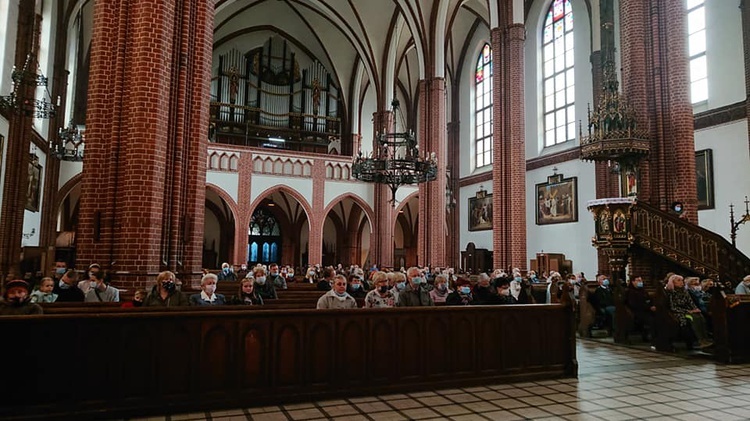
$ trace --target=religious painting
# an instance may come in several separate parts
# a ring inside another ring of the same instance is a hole
[[[40,193],[42,169],[38,158],[35,154],[31,154],[28,169],[28,184],[27,189],[25,209],[34,212],[39,212],[40,202]]]
[[[621,181],[622,193],[623,197],[634,197],[638,195],[638,177],[637,170],[631,167],[629,167],[624,170],[620,172],[621,176]]]
[[[493,212],[492,205],[492,194],[477,194],[477,197],[469,198],[469,231],[473,231],[492,230],[492,225]]]
[[[557,174],[549,176],[546,183],[537,184],[535,189],[537,201],[536,224],[541,225],[574,222],[578,221],[577,188],[577,177],[563,178],[562,174]]]
[[[713,172],[712,153],[711,148],[695,152],[696,166],[695,164],[696,171],[698,210],[708,209],[713,209],[715,205],[714,200]]]

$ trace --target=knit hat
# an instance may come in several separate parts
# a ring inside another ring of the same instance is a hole
[[[460,277],[456,282],[456,287],[460,287],[466,285],[472,286],[470,280],[464,277]]]
[[[6,282],[4,292],[4,296],[6,296],[8,291],[12,288],[17,287],[21,287],[26,288],[27,292],[31,289],[29,285],[26,281],[18,279],[17,280],[13,280]]]

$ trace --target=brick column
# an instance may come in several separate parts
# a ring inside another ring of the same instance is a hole
[[[445,194],[446,190],[447,147],[445,79],[436,77],[420,81],[418,90],[419,94],[419,136],[418,140],[421,153],[435,153],[438,164],[437,180],[419,185],[419,216],[418,239],[421,251],[418,255],[418,264],[422,265],[429,264],[433,266],[446,267],[446,247],[447,243]]]
[[[95,4],[88,100],[86,158],[84,162],[78,236],[78,267],[95,261],[113,272],[118,286],[133,287],[142,286],[161,270],[173,270],[187,280],[200,275],[205,203],[206,139],[213,32],[213,2],[185,2],[174,0],[112,0]]]
[[[240,181],[238,187],[237,207],[238,211],[236,216],[235,225],[234,251],[233,260],[234,263],[247,263],[248,235],[249,224],[251,220],[253,209],[251,209],[251,193],[253,169],[253,153],[241,153],[238,168],[238,177]],[[286,260],[288,256],[282,254]]]
[[[308,248],[308,260],[309,264],[322,264],[323,244],[323,229],[326,215],[323,214],[325,206],[324,203],[325,191],[326,169],[325,159],[317,158],[313,164],[312,169],[313,194],[311,203],[312,213],[308,222],[310,228]]]
[[[32,118],[18,112],[9,111],[9,128],[6,153],[2,203],[0,205],[0,272],[4,275],[12,272],[20,276],[20,259],[24,212],[27,194],[30,140],[33,135]],[[23,69],[28,53],[33,56],[28,71],[36,72],[36,50],[35,29],[35,0],[21,0],[18,7],[18,27],[14,62],[17,69]],[[26,84],[20,84],[17,93],[20,98],[33,98],[37,87]]]
[[[524,78],[524,55],[525,27],[520,24],[510,24],[505,29],[495,28],[490,32],[493,51],[493,80],[493,123],[493,267],[498,268],[516,267],[525,268],[527,263],[525,180],[526,174],[525,163]]]
[[[375,221],[371,237],[371,260],[370,264],[378,264],[378,267],[386,267],[394,265],[394,241],[393,236],[395,225],[395,213],[393,205],[390,201],[392,196],[389,187],[381,184],[375,184],[374,189],[374,205]],[[373,112],[373,125],[376,133],[382,133],[391,131],[393,127],[393,115],[391,111]],[[377,140],[373,138],[373,153],[375,154],[377,150]]]
[[[450,211],[448,218],[448,240],[446,243],[446,265],[454,268],[460,265],[460,234],[459,230],[462,205],[458,203],[459,197],[459,187],[458,183],[459,171],[459,158],[460,154],[458,148],[460,144],[460,124],[456,114],[451,122],[447,124],[447,163],[452,175],[450,181],[453,194],[452,200],[455,202],[447,204]],[[453,99],[458,104],[458,99],[457,92],[454,92]],[[452,109],[457,111],[454,113],[457,114],[458,106],[453,106]]]

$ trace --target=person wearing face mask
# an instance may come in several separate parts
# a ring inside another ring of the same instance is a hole
[[[156,284],[144,301],[143,306],[150,307],[168,307],[185,306],[189,305],[188,301],[184,294],[177,290],[176,279],[175,274],[169,271],[163,271],[157,277]]]
[[[448,276],[445,274],[438,274],[435,278],[434,285],[434,289],[429,292],[430,296],[434,303],[445,303],[448,296],[452,291],[448,289]]]
[[[372,274],[372,281],[375,287],[365,296],[364,303],[364,308],[384,308],[393,307],[396,305],[397,297],[390,288],[388,284],[388,277],[386,273],[381,271],[377,271]]]
[[[420,269],[416,267],[411,267],[407,270],[406,277],[407,282],[403,290],[399,294],[397,305],[399,307],[434,306],[435,305],[424,285],[426,282],[421,273]]]
[[[56,302],[84,302],[85,296],[82,291],[78,287],[78,273],[74,270],[70,269],[54,285],[53,293],[58,295]]]
[[[685,288],[684,277],[675,274],[669,277],[668,283],[673,287],[665,291],[669,300],[670,312],[677,320],[684,336],[686,336],[690,347],[693,346],[692,342],[697,340],[699,348],[706,348],[711,346],[712,342],[708,339],[708,335],[706,321],[701,312],[695,305]]]
[[[104,280],[104,273],[100,271],[94,272],[92,276],[95,281],[95,283],[85,295],[85,302],[119,302],[119,290],[107,284]]]
[[[82,280],[78,283],[78,288],[83,292],[84,296],[88,293],[90,289],[96,286],[97,284],[96,274],[100,273],[101,269],[100,265],[96,263],[93,263],[89,266],[86,279]]]
[[[286,277],[282,275],[277,264],[273,262],[269,267],[269,277],[267,281],[273,284],[276,289],[284,289],[284,290],[288,288],[286,280]]]
[[[649,341],[649,337],[652,332],[654,315],[656,308],[652,303],[652,299],[644,287],[644,283],[642,277],[636,276],[630,282],[627,289],[624,294],[623,298],[623,302],[633,315],[633,321],[635,329],[640,331],[644,342]]]
[[[266,271],[262,266],[256,266],[253,271],[254,283],[254,288],[261,297],[265,300],[278,298],[277,294],[276,289],[273,283],[267,280]]]
[[[597,328],[605,328],[611,334],[613,327],[613,321],[615,310],[614,300],[612,291],[610,287],[610,281],[606,275],[598,275],[597,280],[599,285],[591,296],[591,303],[595,310],[597,315]]]
[[[25,280],[11,280],[6,283],[4,289],[3,298],[0,302],[0,315],[26,315],[43,314],[42,308],[37,304],[31,302],[29,295],[30,286]]]
[[[471,284],[470,280],[464,277],[459,277],[456,283],[456,290],[449,294],[446,298],[446,305],[471,305],[476,304],[472,291]]]
[[[335,275],[333,278],[333,282],[332,289],[327,292],[319,298],[316,307],[318,309],[352,309],[357,308],[357,302],[353,297],[346,292],[347,288],[347,281],[345,276],[341,275]]]
[[[317,276],[315,268],[311,266],[309,266],[305,274],[305,282],[310,283],[317,283]]]
[[[67,263],[64,261],[56,261],[53,270],[52,279],[58,282],[67,271]]]
[[[748,275],[744,277],[742,282],[738,284],[735,290],[735,294],[742,295],[750,295],[750,275]]]
[[[363,298],[368,294],[363,284],[361,279],[356,275],[350,275],[348,284],[347,291],[350,295],[356,299]]]
[[[474,298],[474,304],[484,305],[489,304],[493,301],[494,297],[494,293],[491,287],[490,282],[490,276],[486,273],[480,273],[476,284],[472,290],[472,295]]]
[[[224,295],[216,293],[217,276],[213,274],[207,274],[202,277],[201,282],[201,293],[190,295],[190,306],[214,306],[227,304],[227,301]]]
[[[398,303],[399,294],[406,288],[406,275],[402,272],[387,272],[387,277],[391,292],[394,296],[396,300],[396,303]]]
[[[221,272],[219,272],[217,279],[220,281],[237,281],[237,276],[227,262],[223,262],[225,263],[222,263],[222,268]]]
[[[496,292],[492,299],[486,304],[496,305],[513,304],[517,304],[518,300],[513,296],[512,291],[511,280],[506,277],[501,277],[494,279],[492,283]]]

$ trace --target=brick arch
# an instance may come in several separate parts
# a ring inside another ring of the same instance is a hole
[[[418,198],[419,194],[419,189],[410,194],[402,200],[400,202],[398,206],[393,214],[394,215],[392,221],[393,227],[391,228],[395,229],[398,218],[397,218],[399,213],[406,205],[413,198],[417,200],[417,205],[419,202]]]
[[[240,214],[239,210],[238,205],[230,195],[224,190],[220,187],[212,183],[206,183],[206,189],[212,191],[218,195],[228,206],[236,224],[238,221],[238,217]]]
[[[313,212],[312,208],[305,198],[297,191],[285,185],[278,185],[267,189],[257,196],[253,202],[252,202],[248,212],[243,220],[250,221],[255,210],[264,199],[276,192],[281,192],[286,193],[293,197],[302,207],[306,214],[309,226],[312,226],[313,216]]]
[[[320,222],[322,230],[325,219],[331,210],[340,202],[347,198],[351,199],[363,210],[370,225],[370,233],[372,234],[374,223],[374,212],[368,203],[366,202],[360,197],[352,193],[348,192],[340,195],[333,199],[329,204],[324,210],[322,214],[322,219]]]
[[[77,185],[81,183],[82,179],[82,173],[78,173],[69,180],[60,188],[55,196],[54,208],[57,216],[59,209],[62,204],[64,200]]]

